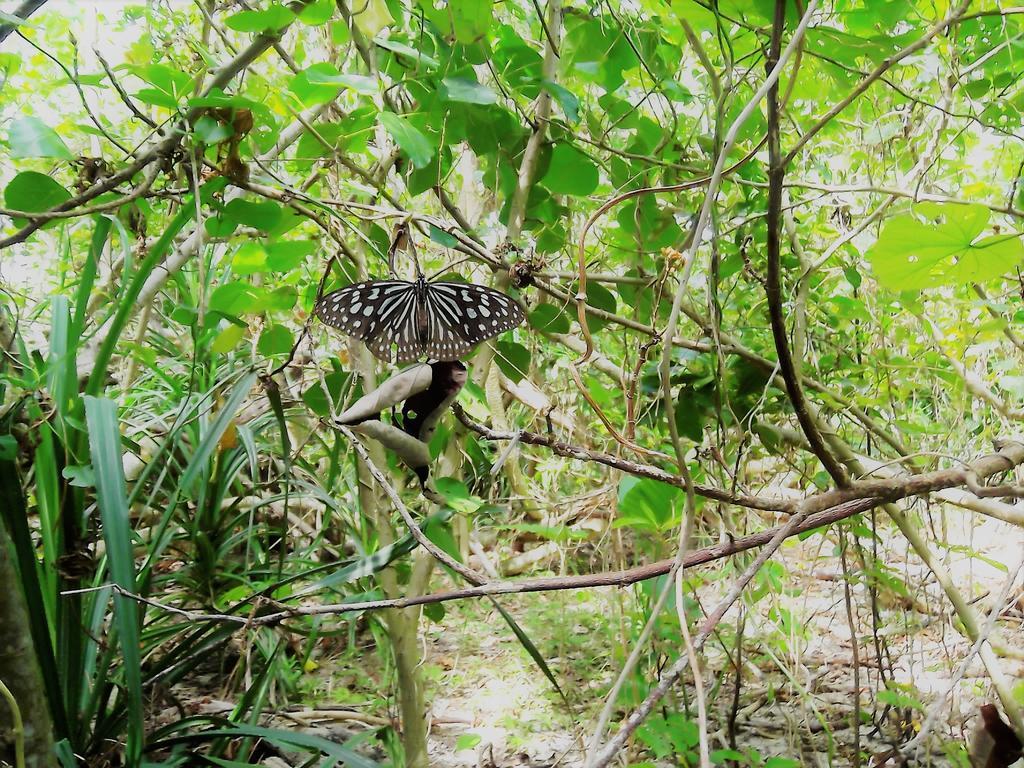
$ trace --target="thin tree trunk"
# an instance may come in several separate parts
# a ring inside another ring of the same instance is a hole
[[[11,555],[11,544],[6,529],[0,523],[0,637],[0,681],[10,694],[17,711],[0,688],[0,763],[16,765],[16,746],[21,740],[24,751],[24,764],[26,768],[55,768],[57,764],[54,749],[51,719],[30,633],[28,615]]]

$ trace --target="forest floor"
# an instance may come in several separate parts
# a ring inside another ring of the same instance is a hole
[[[554,593],[503,598],[502,603],[538,646],[566,692],[572,714],[499,616],[487,603],[449,604],[444,619],[426,628],[427,665],[433,665],[431,766],[581,766],[580,744],[622,662],[615,654],[631,625],[626,595],[608,589],[586,593]],[[734,743],[740,751],[751,752],[751,766],[771,757],[791,758],[803,766],[853,766],[855,667],[841,562],[833,542],[817,535],[803,542],[791,541],[777,557],[786,591],[764,598],[747,614],[744,631],[746,660],[735,715]],[[986,672],[977,659],[968,665],[952,694],[940,703],[970,646],[953,627],[947,602],[928,572],[900,539],[877,543],[895,589],[878,597],[877,629],[872,629],[871,599],[861,583],[849,589],[856,625],[862,710],[861,749],[874,755],[890,748],[890,738],[905,741],[918,732],[933,706],[938,710],[931,737],[912,765],[963,766],[959,755],[980,704],[994,700]],[[951,542],[943,556],[959,588],[983,612],[1024,552],[1024,532],[1007,524],[948,507],[944,521],[935,507],[936,540]],[[704,669],[712,720],[711,750],[729,747],[728,724],[734,704],[735,672],[731,661],[714,645],[709,645]],[[1001,639],[1009,645],[1002,670],[1012,682],[1024,678],[1024,646],[1012,623],[1021,623],[1021,612],[1007,614]],[[658,758],[651,765],[677,765],[671,750],[653,727],[645,737]],[[732,575],[701,590],[702,603],[708,606]],[[725,621],[735,627],[735,610]]]
[[[949,693],[952,678],[969,650],[935,581],[898,535],[874,541],[881,566],[877,577],[893,586],[878,593],[874,622],[870,596],[855,572],[849,595],[858,641],[855,665],[841,559],[833,536],[815,535],[803,541],[789,540],[764,573],[770,588],[744,613],[742,679],[737,698],[735,667],[718,642],[709,643],[701,659],[708,698],[711,751],[733,748],[748,755],[745,765],[772,768],[854,766],[854,687],[861,690],[861,751],[875,755],[916,735],[935,707],[935,722],[912,766],[967,766],[963,746],[980,705],[995,700],[986,671],[975,658]],[[621,665],[623,647],[630,648],[640,626],[633,597],[626,590],[602,589],[504,596],[500,602],[536,645],[565,692],[564,702],[496,610],[486,601],[448,602],[440,619],[423,623],[424,672],[431,718],[430,761],[432,768],[581,767],[581,746]],[[367,633],[359,632],[359,647],[321,653],[300,684],[307,702],[273,724],[293,728],[304,721],[324,736],[344,739],[360,734],[372,745],[374,730],[395,717],[395,700]],[[935,540],[950,542],[940,553],[961,591],[985,614],[1024,551],[1024,531],[1002,522],[935,506],[927,520]],[[680,761],[672,742],[679,739],[679,722],[658,711],[637,734],[646,748],[630,766],[694,765]],[[1024,643],[1018,630],[1024,622],[1019,594],[1001,623],[1002,672],[1013,684],[1024,679]],[[702,607],[709,608],[735,576],[734,563],[703,571],[706,581],[699,592]],[[732,648],[738,615],[734,607],[719,629]],[[667,625],[659,642],[659,652],[675,648],[678,631]],[[692,685],[675,692],[674,710],[694,702]],[[324,709],[336,715],[317,718]]]

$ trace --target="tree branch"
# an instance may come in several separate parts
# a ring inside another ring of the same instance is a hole
[[[48,0],[24,0],[19,7],[15,9],[11,15],[19,18],[23,21],[27,20],[30,16],[42,7]],[[11,23],[9,24],[0,24],[0,44],[11,34],[16,30],[19,25]]]
[[[828,449],[808,409],[808,405],[800,382],[799,373],[789,345],[783,309],[781,278],[781,252],[783,185],[787,161],[781,155],[778,78],[772,81],[767,93],[768,141],[769,156],[768,189],[766,294],[772,331],[781,373],[797,418],[813,452],[817,456],[836,484],[841,487],[848,485],[849,481],[846,471]],[[776,67],[780,54],[785,15],[784,3],[777,0],[772,38],[766,67],[770,73]]]

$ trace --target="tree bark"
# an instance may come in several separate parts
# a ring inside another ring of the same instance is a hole
[[[19,587],[19,580],[11,556],[11,544],[5,527],[0,523],[0,628],[0,682],[9,690],[17,707],[17,717],[6,697],[0,695],[0,762],[15,765],[15,749],[19,718],[24,746],[24,765],[28,768],[56,768],[51,718],[29,628],[29,621],[23,595]]]

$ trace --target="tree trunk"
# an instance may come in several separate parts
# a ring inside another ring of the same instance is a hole
[[[16,745],[23,740],[24,750],[24,765],[28,768],[55,768],[57,764],[54,749],[51,719],[29,629],[29,622],[23,595],[19,587],[19,581],[11,556],[11,544],[5,527],[0,523],[0,628],[0,706],[0,762],[16,766]]]

